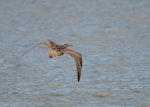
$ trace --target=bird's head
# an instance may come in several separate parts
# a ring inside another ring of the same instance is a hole
[[[44,40],[40,42],[40,44],[44,44],[48,46],[52,45],[51,44],[51,41],[49,40]]]

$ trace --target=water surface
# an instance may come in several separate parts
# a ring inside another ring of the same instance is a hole
[[[150,105],[150,50],[150,12],[149,14],[150,6],[150,1],[148,0],[143,1],[139,0],[84,0],[63,0],[59,1],[53,0],[43,0],[45,1],[37,0],[15,0],[11,1],[7,0],[2,0],[0,4],[0,64],[0,106],[3,107],[101,107],[149,107]],[[66,55],[53,59],[49,59],[47,54],[49,50],[46,46],[42,45],[34,49],[23,57],[21,57],[22,54],[38,42],[45,39],[50,39],[60,44],[69,43],[73,45],[71,48],[82,53],[83,59],[83,69],[81,81],[77,83],[76,69],[74,60],[70,56]]]

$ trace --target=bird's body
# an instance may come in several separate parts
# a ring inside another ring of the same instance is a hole
[[[48,52],[49,58],[52,58],[60,56],[64,54],[67,54],[73,57],[75,60],[76,61],[77,73],[78,83],[80,80],[82,68],[82,55],[80,53],[70,49],[68,49],[69,46],[73,46],[72,45],[64,44],[65,45],[60,45],[50,40],[44,40],[42,41],[38,44],[36,46],[40,44],[44,44],[48,46],[48,47],[52,49]],[[26,54],[28,52],[27,50]],[[33,47],[30,49],[31,50]]]

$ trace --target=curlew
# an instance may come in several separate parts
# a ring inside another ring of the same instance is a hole
[[[68,44],[60,45],[50,40],[44,40],[40,42],[31,48],[22,55],[23,56],[32,49],[37,46],[41,44],[44,44],[50,48],[52,49],[48,52],[49,58],[52,58],[60,56],[64,54],[67,54],[71,56],[75,59],[77,71],[77,79],[79,83],[81,75],[82,69],[82,55],[78,52],[75,51],[68,48],[69,46],[73,46]]]

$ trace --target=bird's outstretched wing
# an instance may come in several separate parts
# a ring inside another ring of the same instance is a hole
[[[67,54],[68,54],[74,58],[76,62],[77,72],[78,81],[79,83],[81,75],[82,69],[82,55],[79,53],[75,51],[68,49],[67,50],[66,49],[64,53]]]
[[[48,46],[49,48],[54,49],[55,49],[56,46],[58,46],[58,44],[48,39],[49,40],[44,40],[40,42],[40,44],[44,44]]]

